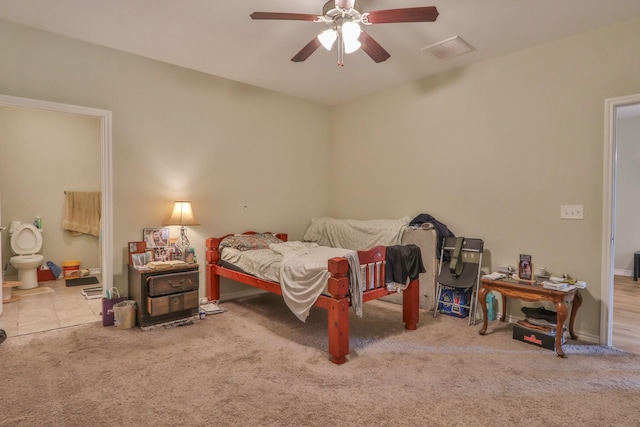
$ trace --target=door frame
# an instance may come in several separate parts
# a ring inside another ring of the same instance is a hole
[[[103,292],[113,286],[113,248],[112,185],[112,115],[111,111],[98,109],[27,98],[18,97],[0,94],[0,105],[8,106],[21,107],[87,116],[100,118],[101,152],[101,190],[102,194],[100,247],[101,251],[101,281]]]
[[[614,274],[615,220],[616,184],[617,161],[616,130],[617,107],[640,103],[640,94],[635,94],[620,97],[605,99],[604,149],[603,182],[603,208],[601,282],[601,291],[600,344],[610,346],[612,345],[613,314],[613,288]]]

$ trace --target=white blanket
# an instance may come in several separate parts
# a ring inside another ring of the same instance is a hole
[[[395,220],[365,220],[339,219],[328,217],[314,219],[303,237],[304,241],[317,243],[322,246],[330,246],[336,248],[344,248],[354,250],[367,250],[378,245],[389,246],[401,244],[403,234],[410,222],[410,217],[405,217]]]
[[[269,249],[265,249],[242,251],[227,247],[222,250],[221,259],[231,263],[248,273],[263,279],[280,283],[284,299],[287,305],[291,310],[301,321],[305,321],[308,316],[310,309],[321,293],[325,292],[330,274],[327,269],[329,259],[335,257],[346,257],[349,263],[349,279],[351,302],[353,309],[358,316],[362,316],[362,294],[364,287],[364,281],[361,274],[357,252],[339,248],[321,247],[314,243],[306,243],[293,241],[280,244],[271,244]]]
[[[362,316],[362,292],[363,286],[357,253],[350,250],[320,246],[316,244],[297,242],[285,242],[285,243],[269,245],[270,249],[283,256],[280,272],[280,281],[282,292],[285,302],[290,309],[301,321],[305,322],[311,308],[325,288],[331,275],[327,269],[328,260],[334,257],[346,257],[349,262],[351,275],[350,279],[352,303],[357,315]]]

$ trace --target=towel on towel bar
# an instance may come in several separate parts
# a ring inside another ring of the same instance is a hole
[[[100,233],[101,209],[101,192],[84,192],[66,191],[63,212],[62,228],[71,232],[74,236],[82,234],[88,234],[99,237]]]

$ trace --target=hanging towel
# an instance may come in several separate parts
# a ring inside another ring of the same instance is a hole
[[[82,234],[88,234],[99,237],[100,233],[101,211],[101,192],[84,192],[66,191],[63,212],[62,228],[69,231],[75,236]]]

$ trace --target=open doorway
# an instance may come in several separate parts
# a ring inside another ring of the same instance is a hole
[[[634,224],[637,217],[632,211],[640,209],[640,203],[635,202],[635,194],[637,186],[637,164],[640,160],[640,146],[637,142],[637,136],[640,132],[640,94],[605,100],[605,138],[604,161],[602,279],[601,344],[620,347],[633,352],[640,348],[640,342],[636,344],[622,339],[621,331],[637,328],[633,322],[629,322],[629,316],[635,315],[620,297],[623,291],[634,291],[640,288],[632,285],[632,281],[629,277],[633,268],[633,252],[640,248],[632,249],[635,245],[633,235],[640,235],[640,228]],[[629,132],[636,132],[631,142],[628,136]],[[618,340],[614,343],[614,326]]]
[[[111,112],[91,108],[4,95],[0,95],[0,106],[9,108],[13,107],[60,113],[93,118],[99,120],[100,168],[100,189],[102,196],[101,219],[101,230],[99,242],[100,280],[103,291],[112,287],[113,275],[112,220],[112,191],[111,178],[112,174],[111,155]],[[30,171],[34,174],[41,174],[47,171]],[[54,172],[55,166],[51,165],[50,173]],[[2,246],[0,246],[0,257],[2,254]],[[28,153],[33,156],[39,153]],[[5,217],[4,222],[11,220]],[[2,307],[0,307],[0,314],[2,314]],[[46,184],[46,178],[42,183]]]

